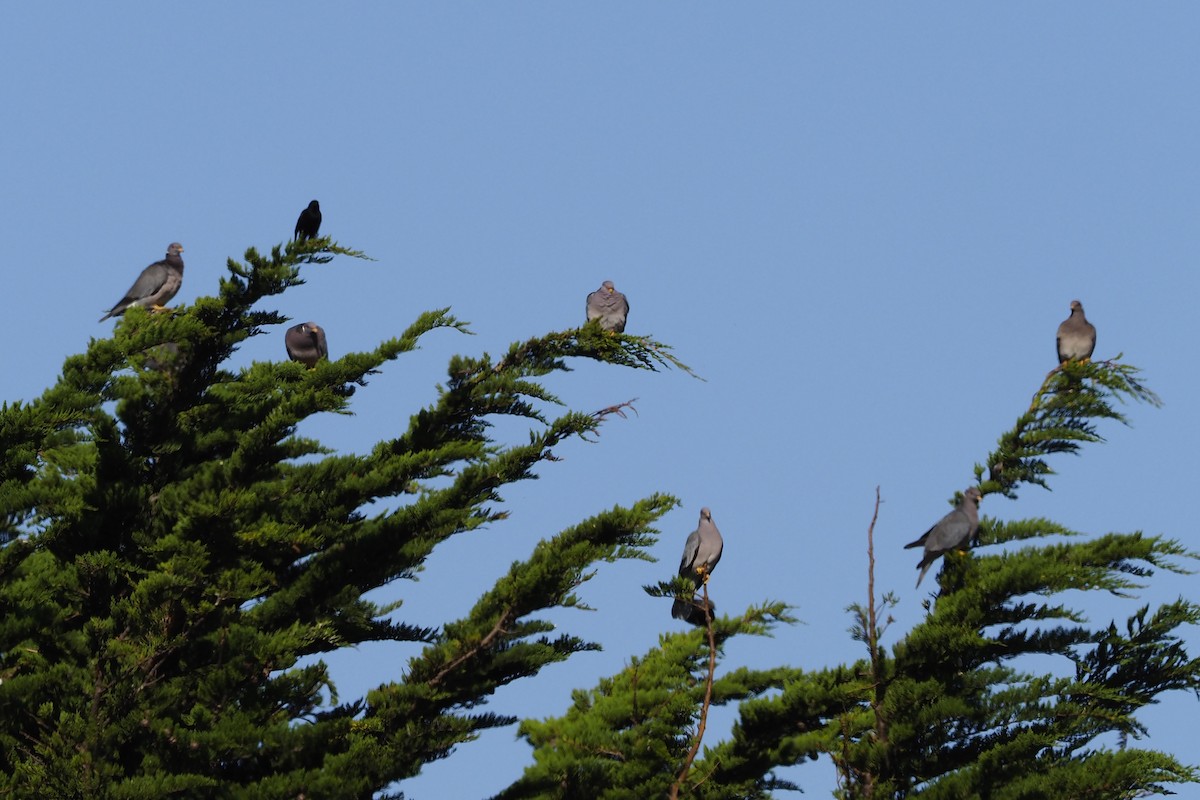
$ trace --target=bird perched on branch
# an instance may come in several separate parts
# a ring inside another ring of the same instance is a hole
[[[165,258],[146,267],[122,299],[115,304],[99,321],[103,322],[111,317],[121,315],[131,306],[141,306],[160,311],[178,292],[182,283],[184,265],[181,255],[184,246],[176,242],[169,245]]]
[[[314,199],[308,205],[300,214],[294,230],[294,239],[305,241],[316,237],[320,228],[322,217],[318,201]]]
[[[713,522],[710,508],[701,508],[698,528],[687,537],[679,569],[679,575],[691,579],[697,587],[707,583],[712,571],[720,560],[723,549],[723,538]],[[715,611],[715,606],[709,602],[707,609],[697,603],[694,593],[689,597],[675,597],[672,608],[672,616],[698,625],[706,624],[706,611]]]
[[[312,367],[322,358],[328,358],[328,351],[325,330],[314,322],[310,321],[293,326],[286,331],[285,338],[285,347],[291,360],[303,363],[308,367]]]
[[[916,586],[918,587],[930,566],[941,556],[956,549],[965,547],[977,532],[979,523],[978,505],[982,495],[978,487],[972,486],[967,488],[957,506],[918,539],[904,546],[905,548],[924,547],[924,553],[921,562],[917,565],[920,572]]]
[[[1096,343],[1096,328],[1086,318],[1084,310],[1079,300],[1073,300],[1070,305],[1071,311],[1070,316],[1058,326],[1056,342],[1058,358],[1061,365],[1069,360],[1087,361],[1092,356]]]
[[[587,298],[586,309],[587,321],[598,320],[602,329],[619,333],[624,331],[629,309],[629,305],[625,295],[615,290],[612,280],[605,280],[599,289],[589,294]]]

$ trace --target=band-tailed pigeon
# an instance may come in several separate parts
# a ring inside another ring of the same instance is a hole
[[[170,301],[180,289],[183,277],[184,265],[181,255],[183,248],[180,243],[171,243],[168,248],[165,258],[146,267],[122,299],[115,304],[99,321],[102,322],[111,317],[121,315],[131,306],[149,307],[155,310],[161,310],[164,304]]]
[[[679,575],[691,579],[697,586],[707,583],[709,576],[721,558],[723,547],[723,538],[713,522],[710,508],[704,507],[700,512],[698,527],[687,537],[679,569]],[[706,623],[705,614],[706,610],[715,610],[715,606],[710,603],[707,609],[703,608],[696,600],[694,594],[690,597],[678,597],[673,601],[672,616],[701,626]]]
[[[1087,320],[1080,301],[1074,300],[1070,303],[1071,315],[1059,325],[1057,332],[1057,353],[1060,364],[1070,360],[1086,361],[1092,356],[1096,342],[1096,328]]]
[[[605,280],[599,290],[590,293],[587,298],[586,307],[587,321],[598,320],[602,329],[619,333],[624,331],[629,309],[629,304],[624,294],[617,292],[611,280]]]
[[[148,349],[144,364],[147,369],[163,372],[172,371],[181,361],[181,351],[179,345],[173,342],[169,342]]]
[[[905,548],[924,547],[924,554],[918,566],[920,572],[916,586],[918,587],[931,564],[944,554],[966,546],[975,535],[979,526],[978,505],[982,495],[978,487],[972,486],[965,490],[964,495],[955,508],[918,539],[904,546]]]
[[[291,360],[304,363],[307,367],[312,367],[322,358],[328,358],[328,351],[325,330],[314,322],[310,321],[293,326],[286,331],[285,338],[285,347]]]
[[[294,230],[294,239],[305,241],[316,237],[322,220],[322,216],[318,201],[314,199],[309,204],[300,214]]]

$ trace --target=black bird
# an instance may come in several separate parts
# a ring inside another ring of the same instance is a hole
[[[309,204],[300,214],[294,230],[294,239],[305,241],[317,236],[322,219],[321,213],[318,201],[314,199]]]
[[[165,258],[146,267],[122,299],[115,304],[99,321],[102,322],[111,317],[122,315],[130,306],[145,306],[155,310],[161,310],[164,304],[170,301],[180,289],[184,270],[184,265],[181,255],[183,248],[180,243],[171,243],[168,248]]]

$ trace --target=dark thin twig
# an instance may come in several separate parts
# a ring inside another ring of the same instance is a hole
[[[639,399],[634,397],[633,399],[607,407],[593,413],[593,416],[597,419],[603,419],[609,415],[614,413],[623,418],[627,418],[627,414],[622,409],[628,408],[637,414],[636,408],[632,404]]]
[[[449,663],[427,682],[431,686],[436,686],[451,672],[465,662],[490,646],[496,638],[503,634],[514,619],[513,611],[509,609],[502,614],[491,631],[481,639],[479,643]]]
[[[884,708],[884,689],[882,683],[882,672],[878,640],[879,634],[875,588],[875,561],[873,537],[874,528],[878,519],[880,503],[880,489],[877,485],[873,515],[868,530],[868,642],[872,673],[873,697],[872,705],[875,719],[876,739],[877,743],[887,742],[888,728]],[[868,775],[865,783],[866,797],[873,798],[875,793],[875,777],[873,773]]]
[[[712,605],[709,601],[707,590],[707,580],[702,586],[709,651],[709,666],[705,690],[705,695],[694,741],[679,775],[671,788],[669,795],[670,800],[677,800],[682,786],[698,753],[706,727],[707,714],[711,703],[716,661],[714,622],[712,612]]]

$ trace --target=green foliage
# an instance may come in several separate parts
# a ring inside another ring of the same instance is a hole
[[[563,718],[539,721],[525,720],[518,732],[535,747],[535,762],[521,779],[497,796],[497,800],[524,798],[641,798],[666,796],[687,753],[705,691],[709,656],[706,630],[699,628],[687,632],[661,636],[657,648],[634,660],[618,675],[602,681],[594,690],[574,692],[572,707]],[[768,782],[755,776],[733,777],[721,758],[709,751],[690,770],[695,777],[684,793],[711,798],[764,797]],[[741,668],[723,675],[712,684],[712,705],[726,705],[779,687],[794,673],[791,669],[751,670]],[[730,638],[739,635],[767,635],[778,622],[792,622],[784,604],[772,603],[749,609],[739,618],[720,618],[715,621],[714,638],[719,655]]]
[[[677,503],[661,493],[596,514],[540,543],[481,595],[466,616],[433,628],[410,625],[364,597],[369,591],[416,574],[439,543],[503,519],[500,489],[532,476],[564,440],[592,437],[627,401],[593,414],[566,411],[539,380],[582,358],[633,368],[689,370],[660,342],[586,326],[515,343],[500,358],[455,356],[435,399],[365,454],[341,454],[296,431],[313,413],[347,413],[371,375],[440,329],[468,332],[446,309],[430,311],[376,348],[307,367],[291,362],[256,363],[234,372],[226,364],[241,343],[287,321],[261,302],[303,282],[301,270],[363,255],[318,238],[232,261],[218,294],[164,315],[131,308],[108,337],[65,361],[61,378],[37,400],[0,407],[0,797],[197,798],[369,797],[489,729],[516,721],[479,710],[491,692],[599,645],[553,628],[541,611],[583,605],[577,590],[601,563],[647,557],[657,520]],[[591,690],[578,690],[565,716],[520,724],[535,761],[500,798],[763,798],[795,786],[776,770],[826,756],[837,768],[841,798],[1125,798],[1165,793],[1179,783],[1200,781],[1195,768],[1137,744],[1149,733],[1137,713],[1167,692],[1200,692],[1200,660],[1187,653],[1180,630],[1200,623],[1200,607],[1186,599],[1134,609],[1125,621],[1093,622],[1085,605],[1092,592],[1131,599],[1161,570],[1184,572],[1195,556],[1175,540],[1136,532],[1084,535],[1042,518],[1003,522],[984,517],[974,550],[946,556],[924,619],[887,649],[880,644],[895,596],[876,597],[872,566],[866,603],[852,603],[852,637],[866,646],[866,659],[822,669],[714,667],[733,636],[766,634],[792,619],[785,604],[773,602],[673,635]],[[1116,402],[1158,403],[1132,366],[1115,361],[1066,364],[1049,374],[1028,408],[975,473],[985,494],[1014,498],[1023,482],[1047,486],[1050,456],[1100,441],[1100,420],[1126,421]],[[363,697],[339,698],[321,655],[381,640],[420,645],[405,671]],[[699,751],[709,701],[737,709],[731,734]],[[500,414],[529,422],[527,442],[496,442],[490,423]],[[691,580],[675,577],[646,589],[666,599],[692,590]]]
[[[1044,457],[1056,453],[1077,453],[1082,444],[1103,441],[1096,427],[1096,420],[1111,419],[1127,424],[1127,419],[1113,403],[1133,400],[1161,406],[1160,398],[1140,383],[1138,368],[1120,362],[1120,354],[1116,359],[1102,362],[1068,361],[1049,373],[1034,397],[1029,408],[1017,421],[1013,428],[1001,436],[997,448],[987,460],[988,480],[982,480],[985,467],[975,464],[976,477],[984,496],[995,491],[1015,499],[1018,484],[1030,483],[1047,488],[1046,477],[1054,473]]]
[[[850,605],[853,638],[867,646],[866,660],[809,672],[790,667],[756,674],[755,692],[744,695],[730,739],[709,748],[680,797],[763,797],[794,784],[774,778],[773,770],[825,756],[833,761],[839,778],[838,798],[1126,798],[1168,793],[1173,784],[1200,781],[1197,771],[1166,754],[1131,745],[1147,732],[1136,713],[1169,691],[1200,693],[1200,661],[1187,654],[1179,630],[1200,623],[1200,607],[1182,598],[1157,609],[1139,608],[1123,623],[1090,623],[1083,604],[1091,591],[1133,597],[1158,570],[1182,572],[1195,555],[1170,538],[1114,533],[1090,538],[1043,518],[1004,522],[984,517],[974,551],[947,555],[926,618],[887,650],[878,644],[891,619],[882,619],[898,600],[891,592],[875,597],[871,544],[868,602]],[[563,719],[523,723],[522,732],[535,747],[535,765],[501,797],[662,797],[687,749],[703,674],[694,650],[671,654],[681,641],[700,643],[700,630],[663,639],[663,645],[590,693],[578,693],[573,707]],[[1113,400],[1160,401],[1136,380],[1136,368],[1114,362],[1069,363],[1049,375],[1030,406],[987,459],[991,472],[981,489],[1014,498],[1021,482],[1043,485],[1052,471],[1044,457],[1100,440],[1096,420],[1125,420]],[[657,718],[632,712],[634,697],[649,697],[650,688],[665,689],[670,712]],[[676,579],[645,588],[654,596],[668,596],[692,588]],[[738,671],[717,677],[714,688]],[[602,787],[591,795],[579,787]]]
[[[683,367],[663,345],[645,337],[604,334],[585,328],[520,342],[499,361],[456,357],[436,399],[366,454],[338,454],[296,432],[301,421],[318,412],[344,413],[372,373],[416,348],[424,336],[440,328],[467,331],[446,309],[424,313],[396,338],[308,369],[292,362],[257,363],[233,372],[225,364],[240,343],[287,321],[260,301],[303,283],[300,271],[359,253],[318,238],[230,261],[218,295],[162,315],[131,308],[108,339],[93,340],[85,353],[67,359],[60,380],[33,403],[5,405],[0,417],[0,795],[14,797],[160,798],[165,797],[368,797],[484,730],[513,720],[475,710],[498,687],[597,645],[563,633],[536,616],[541,610],[580,603],[575,591],[599,562],[646,557],[656,519],[676,504],[664,494],[598,514],[540,544],[481,597],[468,616],[435,629],[409,625],[364,598],[365,593],[415,573],[438,544],[506,516],[498,507],[500,487],[530,477],[564,439],[593,436],[622,403],[598,413],[547,413],[558,401],[536,380],[582,357],[637,368]],[[362,698],[339,699],[320,654],[378,640],[425,643],[406,671]],[[529,441],[511,445],[491,440],[489,419],[499,414],[528,419]]]

